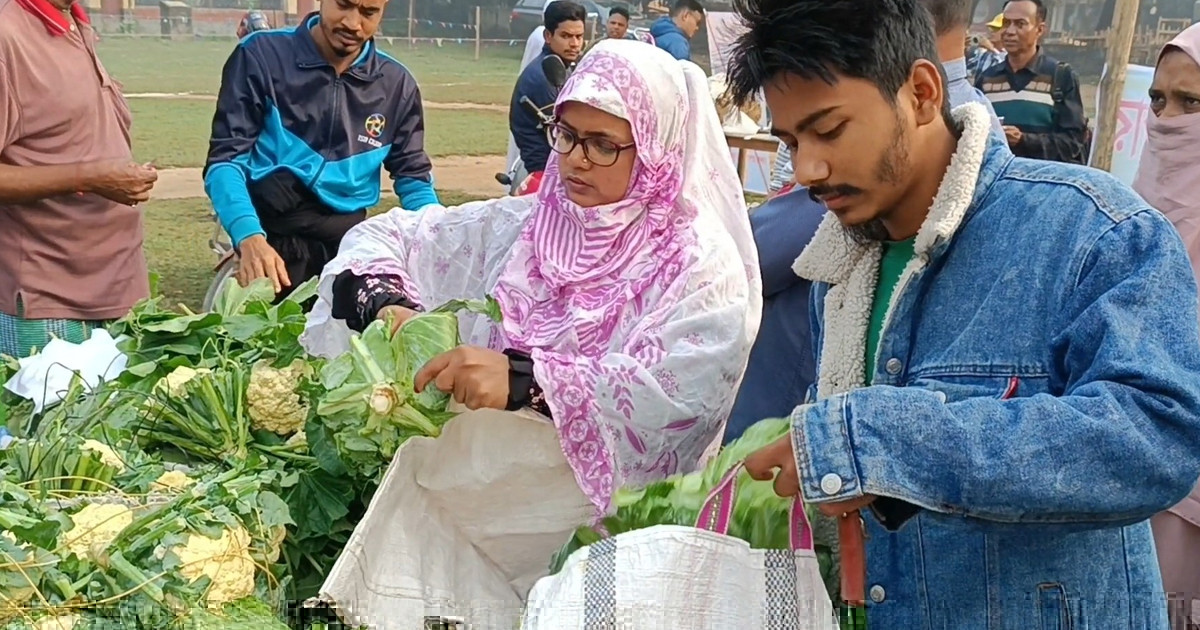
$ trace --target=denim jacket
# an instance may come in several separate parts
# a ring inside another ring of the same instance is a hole
[[[1148,518],[1184,499],[1200,474],[1200,355],[1196,287],[1181,239],[1166,219],[1109,174],[1079,166],[1015,158],[990,133],[986,110],[974,103],[954,110],[963,135],[889,306],[869,388],[864,386],[866,334],[881,250],[879,244],[855,244],[834,217],[828,215],[794,270],[814,282],[811,309],[818,363],[816,390],[792,415],[794,447],[804,498],[812,502],[844,501],[867,494],[884,498],[862,512],[866,541],[868,626],[880,629],[1166,629],[1165,603]],[[912,508],[896,521],[885,518],[880,502]]]

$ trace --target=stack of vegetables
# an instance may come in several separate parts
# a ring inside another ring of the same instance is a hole
[[[109,329],[128,358],[128,368],[114,380],[89,389],[79,380],[58,404],[34,415],[31,403],[0,391],[0,423],[15,439],[0,441],[0,630],[162,629],[167,628],[242,629],[312,627],[283,605],[313,596],[364,510],[394,452],[408,437],[437,436],[450,414],[447,396],[438,392],[414,393],[413,374],[430,358],[459,344],[457,310],[468,309],[499,318],[495,302],[457,302],[410,319],[392,336],[388,323],[378,321],[353,339],[351,352],[329,362],[306,356],[297,341],[305,322],[303,304],[314,295],[315,285],[303,285],[277,305],[267,280],[242,288],[230,280],[210,314],[168,309],[159,297],[145,301]],[[7,381],[18,365],[10,359],[0,364],[0,383]]]
[[[433,389],[415,394],[412,377],[429,359],[460,344],[457,312],[467,310],[500,320],[495,301],[455,302],[406,321],[393,336],[389,322],[375,322],[352,339],[350,351],[330,362],[306,356],[299,343],[314,285],[304,284],[276,305],[269,280],[242,289],[231,279],[208,314],[170,308],[159,298],[147,299],[109,329],[128,358],[127,369],[114,380],[90,389],[78,379],[60,403],[35,414],[31,403],[0,389],[0,425],[12,438],[0,434],[0,630],[170,629],[235,630],[323,627],[292,605],[314,596],[366,508],[392,456],[404,441],[415,436],[436,437],[450,417],[448,396]],[[617,494],[617,513],[602,524],[609,535],[659,524],[693,525],[706,495],[733,465],[787,431],[785,421],[771,420],[756,425],[700,471]],[[786,547],[788,503],[774,495],[769,484],[741,479],[730,533],[761,549]],[[833,593],[838,579],[829,559],[835,537],[816,529],[817,551]],[[586,527],[561,551],[556,561],[602,535]],[[14,360],[0,360],[0,385],[19,368]]]

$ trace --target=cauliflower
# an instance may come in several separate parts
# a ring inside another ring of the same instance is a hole
[[[115,537],[133,521],[133,514],[129,507],[118,504],[89,504],[70,517],[75,526],[63,535],[61,543],[66,550],[82,558],[95,558],[104,552]]]
[[[151,490],[160,492],[170,490],[181,490],[195,483],[195,481],[179,470],[165,471],[157,480],[151,483]]]
[[[269,360],[259,361],[252,367],[246,397],[252,429],[265,430],[281,435],[288,435],[303,429],[308,415],[308,407],[295,390],[297,382],[308,373],[309,365],[302,360],[298,359],[285,368],[279,369],[271,367]]]
[[[303,446],[307,446],[307,442],[306,433],[302,430],[299,431],[286,440],[285,446],[290,447]]]
[[[80,622],[81,618],[75,614],[67,614],[53,617],[44,617],[40,619],[32,625],[31,630],[72,630]]]
[[[172,397],[183,397],[186,393],[185,385],[197,376],[209,373],[211,371],[207,368],[196,369],[186,366],[179,366],[156,383],[155,389],[164,393]]]
[[[182,575],[190,581],[194,581],[207,575],[212,583],[206,595],[207,603],[219,605],[251,596],[254,592],[255,563],[250,554],[251,538],[244,528],[225,529],[217,540],[198,534],[188,534],[184,544],[173,549],[182,564],[179,569]]]
[[[125,471],[126,465],[120,456],[109,446],[103,443],[93,439],[85,439],[81,446],[82,449],[91,451],[98,454],[103,464],[113,468],[119,472]]]

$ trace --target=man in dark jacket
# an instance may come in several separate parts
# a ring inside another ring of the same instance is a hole
[[[357,4],[321,3],[320,12],[305,17],[295,28],[253,32],[238,43],[224,67],[204,174],[205,190],[240,256],[238,279],[244,286],[256,278],[271,278],[280,297],[316,274],[336,253],[343,234],[366,217],[366,210],[379,202],[381,166],[391,175],[401,206],[412,211],[439,201],[432,185],[431,162],[424,149],[423,103],[415,79],[399,61],[376,49],[373,38],[383,14],[385,0],[363,0]]]
[[[652,24],[651,33],[656,45],[680,60],[690,60],[690,41],[700,29],[705,15],[705,10],[702,4],[697,0],[677,0],[673,6],[670,16],[661,18]]]
[[[757,340],[751,350],[748,366],[726,427],[724,442],[739,438],[748,427],[762,419],[786,417],[804,397],[815,378],[815,363],[809,319],[809,298],[811,283],[797,275],[792,268],[794,262],[814,235],[825,213],[825,207],[812,199],[807,188],[798,188],[775,197],[759,206],[750,217],[762,274],[764,298],[762,320]]]
[[[1002,120],[1008,145],[1016,156],[1085,165],[1089,157],[1087,123],[1080,94],[1078,78],[1069,66],[1049,57],[1038,43],[1046,28],[1046,8],[1043,0],[1009,0],[1005,6],[1002,21],[1002,41],[1007,52],[1006,60],[980,71],[975,84],[993,104],[996,114]]]
[[[541,55],[525,67],[518,79],[511,98],[509,114],[509,125],[525,169],[531,176],[518,194],[531,194],[536,192],[550,154],[549,141],[539,119],[522,101],[526,98],[542,111],[548,111],[556,99],[557,91],[545,73],[541,62],[551,55],[558,55],[567,67],[576,62],[582,53],[585,32],[586,10],[582,5],[565,0],[549,3],[544,12],[545,44]]]

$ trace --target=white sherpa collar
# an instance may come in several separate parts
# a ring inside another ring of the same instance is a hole
[[[991,122],[987,110],[979,103],[968,103],[955,108],[952,114],[963,129],[957,148],[927,215],[916,237],[914,247],[916,256],[925,258],[937,242],[951,238],[960,225],[972,200],[991,128]],[[872,244],[859,244],[849,238],[846,229],[833,213],[827,213],[812,240],[794,263],[793,268],[796,274],[808,280],[836,284],[846,281],[854,268],[861,264],[863,256],[877,248]]]
[[[793,268],[800,277],[832,285],[825,296],[822,327],[824,332],[818,374],[818,397],[824,398],[864,386],[867,382],[866,338],[877,284],[882,245],[878,243],[859,243],[851,239],[842,225],[832,213],[827,213],[812,241],[796,260]],[[886,330],[893,311],[909,281],[925,269],[934,246],[954,235],[963,221],[973,199],[991,127],[989,115],[982,105],[971,103],[955,109],[953,115],[963,129],[957,148],[927,215],[917,234],[914,245],[914,256],[903,271],[891,298],[883,325]],[[874,365],[878,365],[880,357],[873,357]]]

